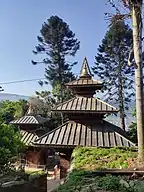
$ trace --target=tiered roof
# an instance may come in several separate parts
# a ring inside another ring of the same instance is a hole
[[[128,147],[136,145],[130,141],[127,136],[126,132],[121,129],[121,128],[106,121],[103,118],[105,114],[113,113],[117,113],[118,111],[116,108],[98,99],[93,97],[95,90],[102,88],[102,83],[98,81],[92,79],[92,76],[86,58],[85,58],[82,66],[81,73],[79,79],[74,81],[67,84],[67,86],[73,90],[76,95],[75,97],[71,99],[56,106],[52,111],[61,112],[67,114],[70,120],[64,124],[39,138],[35,140],[34,144],[39,145],[58,147],[65,147],[65,148],[69,147],[73,148],[76,146],[92,146],[99,147],[97,146],[106,147],[112,147],[117,146],[121,147],[123,146]],[[74,117],[70,114],[74,114],[75,119]]]

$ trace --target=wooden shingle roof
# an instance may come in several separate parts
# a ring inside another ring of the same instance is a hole
[[[33,145],[33,142],[37,139],[39,138],[37,134],[33,132],[30,132],[22,130],[20,132],[21,136],[21,140],[24,144],[28,146]]]
[[[26,115],[16,120],[11,121],[10,124],[20,125],[21,124],[42,124],[48,121],[48,119],[46,118],[44,118],[39,115]]]
[[[56,106],[53,110],[53,111],[70,112],[75,112],[73,113],[81,112],[98,113],[116,113],[119,111],[116,108],[96,98],[91,97],[89,98],[87,97],[77,96],[67,101]]]
[[[83,87],[84,85],[84,87],[88,86],[101,87],[102,87],[103,83],[99,81],[92,79],[84,79],[80,78],[78,79],[66,84],[68,87],[72,87],[70,86],[75,87]]]
[[[68,121],[68,122],[57,128],[47,133],[38,139],[35,140],[34,144],[39,145],[45,145],[57,147],[63,147],[65,148],[70,147],[72,148],[78,146],[82,146],[101,147],[128,147],[135,146],[135,144],[130,141],[124,131],[118,127],[106,121],[97,122],[97,124],[93,125],[83,124],[76,122],[72,121]]]

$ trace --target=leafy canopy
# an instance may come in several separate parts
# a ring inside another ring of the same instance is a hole
[[[14,163],[19,153],[23,151],[24,147],[23,142],[22,144],[21,139],[19,131],[14,128],[13,126],[4,124],[0,124],[0,174],[6,172],[12,168],[12,163]]]
[[[26,112],[28,108],[27,102],[26,100],[12,101],[6,100],[8,101],[1,101],[0,104],[0,122],[3,123],[8,123],[16,118],[18,118],[24,115]]]

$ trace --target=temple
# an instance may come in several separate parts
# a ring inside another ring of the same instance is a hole
[[[23,157],[21,157],[21,161],[24,162],[25,166],[30,167],[36,166],[35,167],[35,168],[39,168],[45,165],[47,160],[47,151],[45,148],[39,147],[34,146],[33,143],[38,138],[46,133],[46,129],[45,128],[49,119],[41,117],[40,115],[35,115],[32,108],[32,106],[30,103],[29,108],[26,114],[20,118],[11,122],[10,123],[16,126],[18,126],[21,134],[21,139],[23,143],[27,146],[25,151],[23,155]]]
[[[53,109],[53,113],[58,112],[62,113],[68,117],[68,121],[51,131],[48,131],[48,119],[42,117],[38,115],[34,115],[32,110],[32,106],[30,105],[28,112],[26,115],[17,120],[12,121],[11,124],[18,125],[22,136],[22,140],[27,146],[25,153],[26,166],[32,167],[39,168],[43,166],[53,168],[55,164],[55,152],[59,152],[61,170],[60,173],[60,178],[65,177],[69,168],[71,156],[73,150],[76,146],[97,147],[130,147],[136,145],[130,141],[125,131],[119,127],[105,120],[105,116],[111,114],[115,114],[119,111],[114,107],[93,96],[97,93],[97,91],[102,89],[103,83],[99,81],[93,79],[88,65],[87,59],[85,57],[81,70],[80,75],[78,79],[67,84],[67,87],[72,90],[75,96],[73,98],[58,105]]]
[[[37,146],[41,146],[55,148],[58,150],[62,148],[65,150],[69,148],[73,149],[77,146],[98,147],[130,147],[136,145],[130,141],[125,131],[119,127],[105,120],[105,115],[111,114],[115,114],[119,111],[116,108],[102,101],[94,96],[97,90],[101,90],[103,83],[99,81],[93,79],[90,70],[88,63],[85,57],[81,70],[80,75],[78,79],[67,84],[67,87],[73,91],[75,95],[75,97],[71,99],[56,106],[53,110],[53,112],[58,112],[62,113],[67,116],[69,120],[57,128],[45,134],[37,139],[32,143]]]

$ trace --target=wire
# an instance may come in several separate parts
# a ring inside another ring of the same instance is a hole
[[[12,84],[19,83],[27,82],[34,81],[43,80],[47,78],[36,78],[38,79],[33,79],[19,80],[6,82],[0,82],[0,85]],[[78,74],[80,73],[76,73],[76,75]]]
[[[39,78],[37,79],[32,79],[20,80],[14,81],[4,82],[0,82],[0,85],[10,84],[19,83],[31,81],[35,81],[47,79],[45,78]]]

